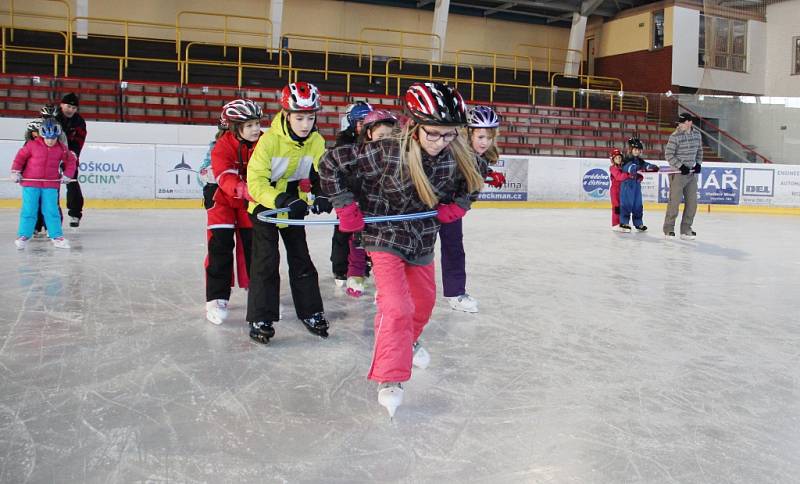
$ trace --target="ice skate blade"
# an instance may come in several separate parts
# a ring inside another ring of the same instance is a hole
[[[264,345],[268,344],[271,338],[267,337],[263,335],[258,335],[250,334],[250,338],[255,341],[259,343]]]
[[[210,312],[207,312],[206,317],[207,320],[211,323],[215,325],[222,325],[223,321],[223,320],[219,318],[215,315]]]

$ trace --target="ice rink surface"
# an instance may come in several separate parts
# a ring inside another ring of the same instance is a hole
[[[800,470],[800,218],[700,212],[695,222],[697,241],[665,241],[661,235],[662,212],[645,213],[648,233],[618,234],[610,231],[608,210],[477,209],[464,219],[469,292],[481,302],[479,314],[455,313],[441,297],[422,339],[433,360],[428,370],[416,370],[393,422],[377,402],[376,384],[366,380],[372,348],[372,284],[366,296],[357,301],[335,290],[328,261],[331,227],[309,227],[308,236],[332,330],[327,341],[309,334],[295,317],[283,266],[282,318],[268,347],[250,341],[244,320],[245,292],[234,289],[230,319],[220,328],[204,320],[205,213],[201,210],[88,210],[78,234],[65,230],[74,248],[60,251],[45,241],[32,241],[24,252],[14,248],[18,211],[0,210],[0,483],[200,483],[314,482],[325,483],[420,482],[451,483],[797,483]]]

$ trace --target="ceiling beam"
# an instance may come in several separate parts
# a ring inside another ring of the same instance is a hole
[[[417,8],[420,8],[426,5],[434,2],[436,0],[420,0],[418,1],[417,2]]]
[[[580,14],[587,17],[595,13],[598,8],[603,2],[603,0],[583,0],[581,5]]]
[[[555,16],[530,12],[501,10],[495,13],[506,13],[525,16],[540,18],[549,19],[555,22],[563,21],[563,19]],[[451,2],[450,5],[455,6],[466,8],[476,9],[485,11],[490,9],[486,7],[472,4],[468,4],[456,2]]]
[[[516,4],[515,2],[507,2],[507,3],[500,5],[500,6],[484,10],[483,14],[484,16],[488,16],[494,13],[509,10],[507,9],[512,8],[517,5]]]

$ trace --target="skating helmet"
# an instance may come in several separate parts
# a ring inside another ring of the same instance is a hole
[[[614,162],[614,158],[617,156],[622,156],[622,153],[620,149],[616,148],[615,148],[610,151],[609,156],[612,163]]]
[[[319,90],[313,84],[305,82],[297,82],[289,84],[282,89],[281,106],[286,112],[313,112],[321,109],[321,102]]]
[[[476,106],[469,111],[467,123],[468,127],[473,128],[497,128],[500,124],[500,120],[498,115],[491,107],[485,106]]]
[[[638,137],[631,137],[627,142],[628,145],[631,149],[636,148],[641,150],[643,149],[643,145],[641,141]]]
[[[364,122],[363,126],[365,130],[371,127],[375,124],[381,122],[396,124],[398,120],[396,116],[390,112],[385,110],[375,110],[368,113],[364,119]]]
[[[27,130],[30,131],[34,131],[39,132],[42,126],[42,119],[37,119],[30,121],[27,125]]]
[[[363,101],[357,101],[347,113],[347,118],[350,126],[355,126],[358,121],[362,121],[369,113],[373,112],[373,108],[370,104]]]
[[[230,123],[244,123],[251,120],[260,120],[263,115],[260,105],[254,101],[247,99],[237,99],[228,103],[223,106],[219,124],[228,127]]]
[[[49,139],[54,139],[58,138],[62,131],[60,124],[56,121],[52,119],[47,119],[42,123],[40,131],[40,135],[44,138]]]
[[[46,104],[41,108],[40,113],[42,118],[45,119],[49,118],[53,118],[56,116],[57,112],[57,107],[51,104]]]
[[[466,124],[467,120],[464,100],[457,90],[438,82],[413,83],[405,93],[405,106],[411,117],[419,124],[449,126],[462,126]]]

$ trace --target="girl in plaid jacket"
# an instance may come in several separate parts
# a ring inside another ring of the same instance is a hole
[[[429,355],[417,342],[433,310],[436,293],[433,262],[435,241],[441,224],[461,219],[470,207],[470,194],[479,190],[483,183],[473,154],[459,131],[466,123],[464,101],[455,89],[436,82],[411,84],[405,95],[405,105],[412,118],[399,135],[370,143],[336,148],[328,152],[320,162],[321,188],[331,199],[339,217],[341,230],[345,232],[362,231],[362,244],[371,257],[377,293],[373,360],[368,378],[379,383],[378,401],[393,415],[403,398],[402,383],[411,378],[412,361],[422,368],[428,365]],[[362,217],[394,215],[423,212],[434,209],[438,212],[436,217],[365,225]],[[361,201],[356,201],[347,184],[347,178],[356,174],[362,181]]]

